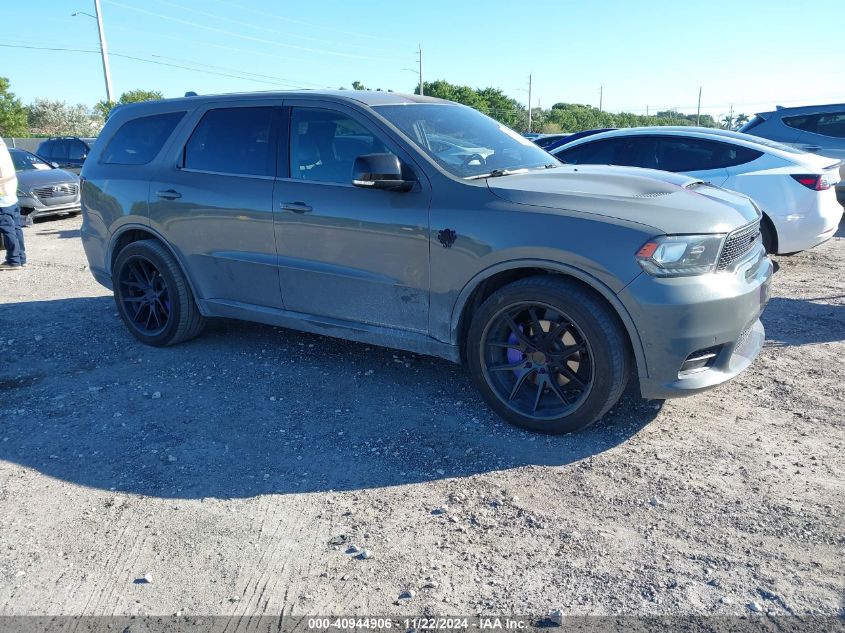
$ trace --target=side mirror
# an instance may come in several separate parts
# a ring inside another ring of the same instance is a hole
[[[397,156],[387,153],[376,153],[359,156],[354,160],[352,182],[357,187],[403,192],[409,191],[414,186],[415,181],[403,179],[401,162]]]

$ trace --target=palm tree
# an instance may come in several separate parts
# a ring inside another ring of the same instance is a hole
[[[749,117],[745,114],[741,114],[736,117],[735,124],[735,128],[738,129],[743,125],[749,121]]]

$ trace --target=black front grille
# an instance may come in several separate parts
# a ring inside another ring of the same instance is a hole
[[[60,184],[49,185],[38,187],[33,189],[33,193],[37,196],[40,201],[45,204],[50,204],[55,202],[57,198],[64,198],[77,196],[79,188],[77,183],[62,183]]]
[[[760,237],[760,222],[756,221],[729,234],[722,252],[717,267],[717,271],[725,270],[752,250],[756,242]]]

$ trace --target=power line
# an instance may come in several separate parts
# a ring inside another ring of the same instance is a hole
[[[99,53],[99,50],[92,50],[61,47],[48,47],[17,44],[0,44],[0,47],[39,50],[71,52]]]
[[[112,51],[109,55],[117,57],[128,59],[145,63],[181,69],[201,73],[232,78],[260,83],[267,85],[283,86],[295,88],[299,88],[303,87],[301,83],[290,83],[294,80],[278,81],[273,82],[237,74],[219,72],[190,67],[171,63],[158,61]],[[100,54],[100,50],[94,50],[64,47],[48,47],[24,45],[0,44],[0,47],[67,52],[92,53]]]
[[[343,34],[372,39],[398,43],[404,42],[398,39],[344,30],[331,27],[322,24],[318,24],[270,13],[223,0],[213,0],[217,3],[247,11],[267,17],[289,22],[296,23],[311,27]]]
[[[381,60],[378,58],[365,56],[324,50],[283,43],[238,33],[200,24],[159,13],[154,12],[124,4],[115,0],[102,0],[108,4],[120,7],[125,9],[198,28],[230,36],[274,46],[299,50],[320,54],[330,55],[348,58],[366,59],[373,60]]]
[[[155,0],[155,1],[193,14],[197,14],[212,18],[219,21],[221,20],[233,24],[262,31],[316,42],[326,44],[336,44],[337,42],[295,33],[283,31],[268,27],[253,24],[230,18],[220,14],[200,10],[184,6],[168,0]],[[350,46],[354,48],[364,48],[371,51],[384,51],[384,49],[375,49],[369,46],[365,46],[346,43],[346,46]]]
[[[267,81],[253,77],[229,73],[224,73],[179,65],[167,62],[163,62],[141,58],[136,56],[112,52],[110,54],[114,56],[137,61],[154,64],[208,74],[257,82],[266,84],[299,88],[303,87],[301,83],[293,83],[292,80],[283,80],[272,82]],[[327,86],[318,86],[326,88]]]
[[[237,73],[244,75],[262,78],[277,80],[285,82],[290,82],[297,85],[310,85],[317,88],[330,88],[330,86],[312,82],[299,81],[287,78],[244,71],[236,69],[212,65],[185,59],[177,58],[150,53],[150,57],[191,64],[198,66]]]
[[[247,54],[251,57],[259,56],[288,63],[300,61],[307,61],[312,64],[323,66],[330,66],[336,69],[338,63],[342,63],[345,60],[336,60],[306,59],[294,57],[282,56],[266,52],[261,50],[247,49],[193,39],[188,39],[181,36],[175,36],[162,33],[157,33],[156,38],[163,38],[179,42],[183,44],[194,44],[204,47],[211,47],[223,50]],[[109,25],[110,30],[119,30],[137,34],[137,29],[128,28],[118,25]],[[24,43],[32,42],[33,39],[23,40]],[[353,63],[357,63],[357,61],[349,60]]]

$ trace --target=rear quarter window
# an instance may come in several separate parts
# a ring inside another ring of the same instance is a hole
[[[765,122],[766,119],[756,114],[752,119],[743,125],[738,131],[743,133],[747,133],[751,130]]]
[[[142,117],[128,121],[121,126],[108,143],[101,156],[100,163],[105,164],[130,165],[140,165],[150,163],[160,151],[185,113],[180,111]]]

